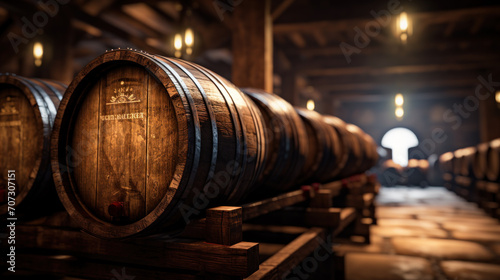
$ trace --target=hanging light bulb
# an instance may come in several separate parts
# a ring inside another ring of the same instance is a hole
[[[34,46],[33,47],[33,54],[35,61],[36,62],[34,62],[37,67],[40,67],[42,63],[43,51],[43,45],[39,42],[35,42]]]
[[[315,104],[314,100],[311,99],[307,101],[306,108],[311,111],[313,111],[315,108]]]
[[[402,106],[404,103],[404,99],[402,94],[401,93],[397,93],[399,94],[396,94],[395,99],[395,105],[398,106]]]
[[[396,108],[395,112],[395,116],[399,119],[401,119],[404,115],[404,111],[402,107],[397,107],[399,108]]]
[[[194,37],[193,32],[191,28],[187,28],[185,32],[185,36],[184,41],[187,47],[192,47],[194,42]]]
[[[402,32],[406,32],[408,28],[408,17],[405,11],[400,14],[399,27]]]
[[[175,58],[176,56],[177,58],[181,57],[182,41],[182,36],[180,34],[176,34],[174,38]]]

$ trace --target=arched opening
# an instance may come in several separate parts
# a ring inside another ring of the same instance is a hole
[[[404,167],[408,165],[408,152],[409,148],[418,146],[419,142],[417,136],[410,130],[406,128],[400,127],[396,127],[386,132],[382,138],[381,145],[392,150],[392,158],[394,162],[399,164]]]

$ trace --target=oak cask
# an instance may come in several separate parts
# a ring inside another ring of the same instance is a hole
[[[13,188],[11,183],[15,183],[15,206],[16,214],[23,212],[27,214],[27,210],[43,211],[57,203],[57,196],[52,181],[49,150],[50,144],[50,135],[58,106],[66,86],[58,82],[39,79],[27,78],[11,74],[1,74],[0,79],[0,148],[1,152],[0,165],[0,202],[0,215],[6,214],[8,210],[8,198],[13,204],[13,196],[8,193]],[[15,171],[15,181],[8,181],[9,170]]]
[[[94,235],[106,238],[122,238],[172,230],[187,222],[208,207],[223,202],[227,205],[239,202],[250,192],[261,173],[266,152],[266,142],[261,114],[251,99],[222,77],[200,66],[186,61],[129,50],[116,50],[105,53],[94,60],[81,71],[69,86],[59,108],[54,127],[51,156],[55,182],[60,198],[68,212],[84,230]]]
[[[309,147],[306,129],[299,116],[293,106],[277,95],[257,89],[249,88],[243,88],[242,91],[250,97],[255,103],[259,109],[262,115],[266,133],[266,145],[267,155],[264,161],[264,170],[258,181],[259,187],[265,189],[269,193],[278,192],[282,192],[293,186],[297,186],[305,178],[301,178],[301,173],[307,158]]]

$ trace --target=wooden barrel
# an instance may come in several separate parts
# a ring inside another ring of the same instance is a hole
[[[487,154],[487,162],[486,175],[487,179],[493,182],[500,182],[500,138],[498,139],[492,140],[489,144],[489,148]]]
[[[405,174],[407,177],[407,183],[408,185],[417,186],[427,186],[428,184],[427,180],[427,176],[429,168],[429,163],[427,160],[411,159],[408,161],[408,165],[404,168],[405,170]]]
[[[378,174],[378,177],[382,185],[389,186],[394,186],[402,183],[402,177],[403,171],[404,171],[402,166],[396,163],[391,159],[388,159],[381,164],[380,170],[380,174]]]
[[[461,152],[461,157],[458,163],[458,174],[456,175],[459,175],[467,177],[472,177],[473,173],[472,172],[474,160],[475,155],[477,150],[476,147],[466,147],[468,148],[463,148]]]
[[[332,126],[327,124],[323,119],[322,115],[316,112],[300,108],[296,108],[297,113],[299,114],[305,126],[309,141],[309,151],[307,155],[305,164],[302,172],[306,182],[317,182],[319,183],[328,182],[334,179],[339,173],[344,166],[347,158],[342,156],[342,148],[340,140],[336,130]]]
[[[306,130],[299,116],[296,112],[293,106],[277,95],[265,92],[261,90],[249,88],[245,88],[241,90],[250,97],[255,103],[261,112],[265,126],[267,144],[266,148],[267,154],[265,161],[264,171],[258,181],[258,185],[263,187],[267,194],[288,190],[291,186],[300,184],[301,177],[301,173],[307,158],[309,145]]]
[[[439,163],[440,169],[442,173],[449,173],[449,174],[453,173],[454,168],[453,167],[454,157],[454,153],[452,152],[448,152],[443,154],[439,157]]]
[[[359,137],[358,137],[348,129],[347,124],[342,120],[336,117],[332,116],[324,116],[325,122],[333,127],[337,132],[339,136],[342,147],[343,152],[341,162],[345,162],[344,168],[342,168],[337,176],[339,178],[345,178],[357,174],[360,169],[362,165],[363,160],[361,144]]]
[[[472,167],[473,174],[474,178],[478,180],[482,180],[484,179],[486,175],[487,163],[487,153],[489,148],[489,144],[487,143],[482,143],[477,146],[477,148],[474,157]]]
[[[353,124],[347,124],[346,129],[355,135],[359,141],[361,150],[362,158],[361,163],[355,173],[362,173],[366,171],[372,167],[377,163],[378,159],[377,146],[375,142],[372,137],[367,134],[361,129],[357,126]]]
[[[12,184],[15,183],[15,204],[16,214],[23,212],[28,208],[37,209],[35,203],[40,202],[45,206],[35,212],[44,211],[54,203],[53,197],[57,202],[57,196],[52,181],[49,153],[50,141],[50,134],[59,103],[66,86],[57,82],[38,79],[32,79],[14,75],[0,75],[0,148],[1,152],[0,165],[1,178],[0,185],[0,215],[6,214],[9,204],[7,200],[11,200],[10,204],[13,204],[13,196],[9,192],[13,190]],[[8,180],[9,170],[14,170],[15,181]]]
[[[236,87],[221,77],[204,68],[189,62],[130,50],[118,50],[105,53],[94,60],[79,73],[68,88],[59,108],[53,131],[51,156],[55,182],[61,201],[74,220],[86,231],[94,235],[107,238],[122,238],[176,229],[207,207],[221,203],[232,204],[239,202],[250,192],[262,170],[265,156],[266,142],[262,117],[254,103]]]
[[[464,159],[464,149],[458,149],[453,152],[454,156],[453,163],[453,168],[452,172],[455,176],[459,176],[462,168],[462,162]]]

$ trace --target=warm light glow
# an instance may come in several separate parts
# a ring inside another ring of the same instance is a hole
[[[306,108],[311,111],[313,111],[315,108],[315,104],[314,100],[311,99],[307,101]]]
[[[177,50],[175,52],[175,57],[180,58],[182,54],[181,51]]]
[[[396,106],[402,106],[404,102],[404,99],[402,94],[401,93],[397,93],[399,94],[396,94],[395,98],[395,102]]]
[[[175,50],[180,50],[182,47],[182,38],[180,34],[176,34],[174,38],[174,46]]]
[[[500,91],[496,91],[495,95],[495,99],[497,103],[500,103]]]
[[[406,12],[402,12],[400,16],[399,25],[400,30],[402,31],[406,31],[408,28],[408,18]]]
[[[37,42],[34,44],[33,51],[34,58],[39,59],[41,59],[43,55],[43,45],[39,42]]]
[[[408,36],[406,33],[404,33],[400,35],[401,41],[404,43],[406,43]]]
[[[192,47],[193,43],[194,43],[194,39],[193,32],[190,28],[187,28],[185,32],[185,42],[186,46],[191,47]]]
[[[192,53],[192,48],[190,47],[189,46],[186,50],[186,54],[189,55],[193,54]]]
[[[43,51],[43,46],[40,42],[36,42],[33,47],[33,55],[35,59],[35,61],[34,62],[37,67],[40,67],[42,63]]]
[[[404,112],[403,108],[400,107],[396,108],[395,113],[395,114],[397,118],[402,118],[404,114]]]

